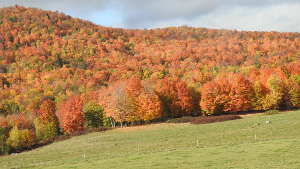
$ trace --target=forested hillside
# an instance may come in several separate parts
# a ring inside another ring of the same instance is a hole
[[[90,128],[108,127],[126,124],[137,124],[187,115],[212,115],[222,113],[232,113],[244,111],[300,108],[300,33],[258,32],[249,32],[183,27],[173,27],[161,29],[143,30],[129,30],[103,27],[56,12],[44,11],[39,9],[27,8],[17,6],[0,9],[0,78],[1,82],[0,99],[0,144],[2,152],[23,150],[39,143],[49,142],[59,134],[72,134]]]

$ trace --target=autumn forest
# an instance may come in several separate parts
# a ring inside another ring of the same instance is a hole
[[[194,28],[185,26],[142,30],[109,28],[96,25],[90,22],[74,18],[58,12],[51,12],[38,9],[17,6],[0,9],[0,155],[30,149],[36,145],[49,143],[56,137],[60,135],[71,135],[87,130],[145,124],[183,116],[211,116],[223,114],[234,114],[242,112],[276,110],[288,110],[300,108],[300,33],[260,32]]]

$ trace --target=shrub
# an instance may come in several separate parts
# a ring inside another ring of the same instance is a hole
[[[103,123],[104,117],[104,111],[102,106],[98,104],[92,102],[88,102],[90,103],[85,104],[83,108],[84,115],[87,127],[94,128],[98,128],[104,125]]]
[[[56,106],[55,102],[51,99],[49,98],[45,98],[42,102],[40,107],[38,111],[38,117],[45,123],[55,123],[58,127],[58,119],[56,115]]]
[[[59,124],[58,119],[55,113],[56,113],[56,107],[55,103],[52,99],[48,98],[45,98],[42,102],[42,103],[37,113],[37,117],[38,116],[34,121],[35,130],[37,138],[39,141],[43,141],[45,142],[53,140],[58,134],[59,128]]]
[[[35,127],[33,127],[33,123],[32,121],[28,116],[23,113],[19,113],[21,114],[16,114],[8,116],[7,117],[8,121],[10,126],[15,126],[20,129],[31,129]]]
[[[34,121],[35,131],[37,140],[44,142],[52,141],[58,134],[58,130],[57,125],[55,122],[50,122],[44,123],[42,119],[36,118]]]
[[[264,104],[266,95],[269,93],[269,89],[264,85],[261,82],[257,81],[255,83],[254,81],[253,88],[254,92],[254,96],[252,104],[253,109],[256,110],[264,110]]]
[[[299,85],[300,85],[300,75],[296,74],[293,75],[289,78],[293,80]]]
[[[111,127],[115,127],[116,126],[116,122],[113,118],[109,117],[106,117],[106,115],[104,115],[103,120],[103,126],[105,127],[109,127],[107,128]]]
[[[10,128],[6,127],[7,128],[0,127],[0,155],[3,154],[9,154],[10,150],[10,148],[6,143],[6,142]]]
[[[8,102],[4,102],[0,107],[0,114],[4,115],[5,116],[9,115],[16,114],[20,113],[20,108],[18,104],[14,102],[10,101],[6,101]]]
[[[278,109],[283,108],[280,106],[284,104],[283,101],[285,94],[285,90],[283,81],[278,77],[274,75],[267,80],[267,87],[270,91],[266,96],[264,101],[263,104],[263,109],[265,110],[274,109]]]
[[[9,133],[9,136],[6,142],[10,146],[15,150],[17,151],[25,149],[28,149],[32,147],[35,143],[35,136],[33,131],[28,129],[18,129],[18,127],[16,126],[12,128]]]
[[[289,98],[290,103],[293,108],[300,108],[300,86],[298,82],[297,83],[296,79],[291,78],[291,80],[290,78],[287,84]]]
[[[0,117],[0,128],[8,128],[9,124],[7,119],[3,117]]]

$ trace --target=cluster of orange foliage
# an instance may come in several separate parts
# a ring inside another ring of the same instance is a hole
[[[251,110],[252,106],[252,100],[254,96],[254,93],[251,82],[243,76],[239,74],[230,74],[225,77],[221,76],[217,78],[213,81],[206,83],[203,87],[201,92],[202,96],[200,104],[202,109],[206,111],[207,114],[213,114],[223,112],[235,112],[246,111]]]
[[[82,108],[90,100],[103,106],[105,118],[121,123],[126,122],[149,121],[165,118],[199,114],[202,110],[203,114],[214,114],[256,110],[285,109],[300,108],[300,33],[258,32],[237,31],[182,27],[173,27],[161,29],[141,30],[132,30],[109,28],[96,25],[87,21],[83,21],[60,13],[16,6],[0,9],[0,117],[0,126],[9,126],[13,128],[12,137],[22,135],[31,136],[34,126],[43,132],[44,124],[52,123],[61,127],[66,134],[71,134],[85,129],[85,120]],[[37,112],[37,117],[43,122],[32,124],[33,112]],[[51,97],[55,100],[44,100],[45,97]],[[12,138],[9,143],[14,143]]]
[[[156,91],[160,97],[165,106],[169,109],[170,116],[172,117],[176,117],[184,115],[191,115],[194,109],[193,100],[192,96],[186,84],[178,79],[174,80],[164,79],[158,82],[156,86]]]
[[[9,124],[6,118],[2,117],[0,117],[0,128],[6,128],[10,125]]]
[[[19,113],[21,114],[16,114],[8,116],[7,117],[8,121],[10,126],[17,127],[19,129],[32,129],[33,127],[32,119],[25,114],[23,113]]]
[[[105,109],[106,114],[108,117],[112,117],[115,121],[120,122],[149,121],[153,120],[158,119],[162,116],[163,107],[161,102],[159,98],[155,93],[153,88],[149,82],[142,82],[139,78],[134,77],[126,81],[119,82],[111,86],[107,90],[107,87],[99,91],[99,103],[103,105]]]
[[[144,30],[132,30],[108,28],[95,25],[89,22],[75,19],[60,13],[45,11],[37,9],[21,7],[20,6],[0,9],[0,54],[1,58],[0,71],[2,86],[5,90],[0,90],[0,98],[3,102],[7,100],[13,100],[27,112],[35,112],[45,95],[55,97],[58,103],[75,94],[84,94],[95,91],[116,81],[127,79],[137,76],[144,80],[157,80],[167,78],[179,78],[186,82],[188,86],[199,87],[215,78],[221,72],[246,72],[253,68],[268,67],[272,68],[297,62],[299,58],[300,39],[298,33],[256,32],[234,31],[184,27],[174,27],[162,29]]]
[[[38,111],[38,117],[45,123],[49,123],[54,122],[58,124],[58,120],[56,114],[56,106],[55,102],[51,99],[49,98],[45,98],[47,99],[44,99],[40,106],[40,109]]]
[[[214,80],[205,84],[202,88],[202,97],[200,103],[202,109],[208,114],[212,114],[226,112],[236,112],[256,110],[285,109],[300,108],[300,78],[299,74],[295,73],[291,69],[289,70],[285,67],[281,67],[274,70],[272,69],[263,69],[259,72],[252,70],[252,73],[256,74],[255,78],[247,78],[243,75],[236,73],[234,74],[230,73],[225,75],[221,75]]]
[[[79,96],[72,96],[62,104],[61,105],[58,116],[59,117],[61,126],[65,134],[71,134],[75,132],[79,132],[83,130],[84,130],[84,125],[85,121],[82,108],[83,108],[83,102],[81,97]]]

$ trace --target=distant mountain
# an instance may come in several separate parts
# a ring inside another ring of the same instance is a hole
[[[141,124],[185,116],[210,115],[241,112],[275,110],[287,110],[300,108],[300,33],[258,32],[252,32],[195,28],[185,26],[146,30],[134,30],[111,28],[98,26],[90,22],[76,19],[61,13],[17,6],[0,9],[0,155],[27,150],[52,141],[56,137],[63,134],[70,135],[77,134],[87,129],[128,125]]]
[[[133,76],[137,76],[144,80],[146,79],[179,78],[186,82],[189,86],[201,87],[204,83],[213,79],[219,74],[225,72],[242,72],[246,74],[252,71],[267,68],[275,68],[285,66],[289,67],[299,65],[300,51],[300,33],[258,32],[249,32],[185,27],[173,27],[161,29],[141,30],[131,30],[111,28],[98,26],[90,22],[70,17],[61,13],[46,11],[38,9],[18,6],[0,9],[0,66],[3,88],[0,92],[1,101],[13,100],[19,104],[24,111],[32,111],[37,108],[42,96],[54,96],[58,102],[73,94],[82,94],[98,90],[101,86],[106,86],[118,80],[127,79]]]

